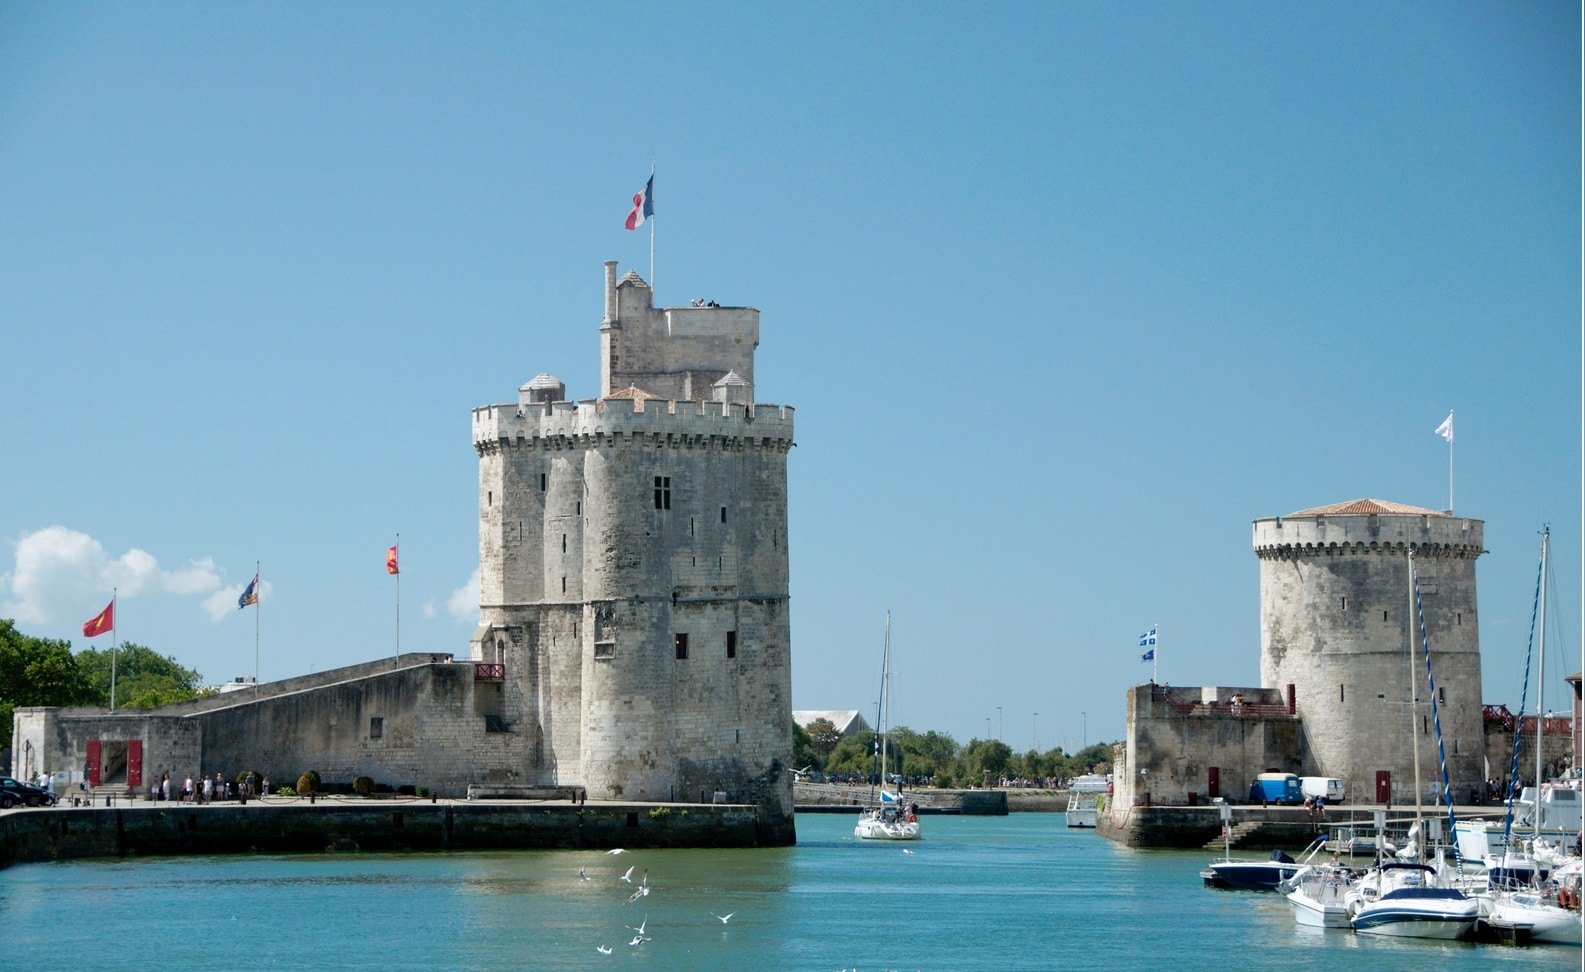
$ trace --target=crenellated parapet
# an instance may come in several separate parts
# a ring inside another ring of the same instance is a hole
[[[505,446],[526,450],[555,451],[632,444],[671,449],[770,450],[786,453],[793,445],[793,406],[704,401],[670,401],[635,399],[602,399],[571,402],[490,405],[473,409],[473,443],[480,456],[499,451]]]
[[[1283,560],[1351,556],[1387,556],[1399,558],[1412,549],[1417,556],[1439,558],[1477,558],[1483,551],[1483,521],[1430,511],[1412,512],[1298,514],[1254,520],[1253,545],[1257,557],[1263,560]]]

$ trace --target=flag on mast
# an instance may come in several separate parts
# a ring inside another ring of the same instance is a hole
[[[252,579],[240,596],[238,601],[239,609],[258,603],[258,592],[259,576],[256,572],[256,576]]]
[[[1436,429],[1434,433],[1444,438],[1447,442],[1451,444],[1454,438],[1454,424],[1453,413],[1450,409],[1449,415]]]
[[[400,574],[398,562],[398,545],[393,545],[388,548],[386,556],[386,568],[389,574],[396,575]]]
[[[624,225],[627,230],[635,230],[654,214],[653,183],[654,176],[652,172],[643,189],[634,195],[632,208],[626,218]]]
[[[1141,658],[1142,662],[1154,661],[1155,655],[1155,648],[1157,637],[1157,627],[1153,626],[1148,631],[1140,636],[1139,645],[1143,650]]]
[[[92,638],[114,629],[114,615],[115,601],[113,599],[101,612],[89,621],[83,624],[82,629],[84,637]]]

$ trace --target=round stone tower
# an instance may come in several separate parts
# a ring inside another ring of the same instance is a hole
[[[1409,660],[1411,552],[1437,693],[1436,699],[1453,793],[1463,803],[1484,777],[1475,563],[1483,549],[1483,521],[1400,504],[1365,499],[1254,521],[1253,544],[1260,566],[1261,684],[1281,690],[1302,718],[1306,772],[1343,779],[1348,801],[1413,803],[1413,732],[1419,735],[1420,795],[1428,799],[1441,775],[1423,649],[1416,626],[1412,675]]]
[[[793,841],[787,531],[787,456],[793,444],[793,409],[751,402],[752,352],[758,340],[758,310],[739,307],[653,308],[649,286],[632,273],[617,281],[614,264],[607,264],[601,398],[569,403],[559,379],[543,374],[523,386],[517,403],[475,409],[472,436],[480,462],[480,627],[474,638],[475,658],[504,666],[500,719],[522,754],[523,776],[538,782],[583,785],[590,799],[682,802],[725,800],[758,805],[765,843]]]

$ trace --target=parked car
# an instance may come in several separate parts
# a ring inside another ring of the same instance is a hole
[[[22,782],[10,777],[0,777],[0,809],[8,809],[19,804],[29,806],[53,806],[56,802],[56,796],[40,787]]]

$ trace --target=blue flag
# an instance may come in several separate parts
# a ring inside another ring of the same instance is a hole
[[[1142,662],[1146,662],[1153,661],[1155,656],[1155,650],[1153,647],[1143,653],[1141,658]]]
[[[248,585],[239,598],[238,604],[240,610],[251,604],[256,604],[258,600],[257,587],[259,579],[257,574]]]

